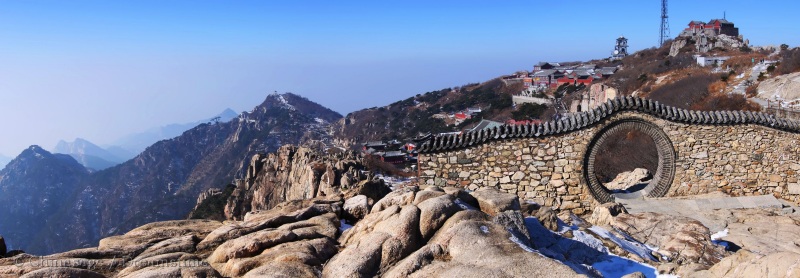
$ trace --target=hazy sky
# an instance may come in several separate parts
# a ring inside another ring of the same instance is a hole
[[[59,139],[84,138],[103,145],[124,135],[164,124],[190,122],[211,116],[229,107],[240,112],[258,105],[269,92],[294,92],[344,114],[363,108],[384,105],[420,93],[484,80],[530,67],[538,61],[570,61],[609,57],[616,37],[626,35],[632,51],[654,46],[658,41],[660,1],[458,1],[430,3],[426,1],[371,1],[340,3],[341,1],[19,1],[0,2],[0,153],[15,156],[29,145],[38,144],[50,150]],[[671,35],[676,36],[689,21],[728,17],[754,45],[786,43],[794,47],[800,44],[797,1],[672,1],[669,7]]]

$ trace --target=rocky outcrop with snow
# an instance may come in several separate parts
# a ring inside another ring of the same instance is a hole
[[[770,100],[778,100],[790,102],[797,100],[800,100],[800,72],[773,77],[761,82],[758,87],[758,98]]]

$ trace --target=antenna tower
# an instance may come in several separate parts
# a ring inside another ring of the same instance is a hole
[[[661,19],[660,32],[659,47],[662,46],[665,41],[669,39],[670,36],[669,33],[668,15],[667,10],[667,0],[662,0],[661,3],[662,3],[661,8]]]

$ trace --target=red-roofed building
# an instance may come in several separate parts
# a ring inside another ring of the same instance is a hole
[[[509,119],[511,120],[507,120],[506,123],[508,125],[518,125],[535,124],[539,124],[543,122],[542,120],[519,120]]]
[[[686,29],[682,32],[681,36],[690,36],[702,33],[706,33],[706,35],[718,35],[722,34],[731,36],[736,37],[739,35],[738,28],[735,27],[733,23],[728,21],[724,19],[713,19],[707,23],[700,21],[691,21]]]

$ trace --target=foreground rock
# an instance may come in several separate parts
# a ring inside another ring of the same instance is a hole
[[[640,213],[636,214],[621,214],[614,218],[611,224],[614,228],[621,230],[640,242],[653,246],[658,247],[658,253],[662,260],[682,265],[686,265],[694,263],[707,267],[719,262],[725,253],[723,247],[715,244],[711,241],[709,229],[698,221],[691,218],[653,213]]]
[[[587,219],[591,224],[602,226],[606,225],[610,225],[615,217],[621,214],[627,214],[627,211],[623,205],[619,203],[606,203],[601,205],[594,208],[591,216]]]
[[[415,188],[408,188],[395,191],[376,203],[371,213],[340,237],[343,249],[326,264],[323,271],[324,277],[370,277],[374,276],[397,277],[515,277],[530,276],[575,277],[577,273],[565,265],[536,253],[520,239],[508,230],[528,230],[517,226],[522,220],[518,201],[513,201],[504,195],[489,191],[474,195],[481,208],[500,216],[496,217],[498,223],[493,223],[489,214],[457,204],[459,190],[448,190],[451,194],[434,187],[421,191]]]
[[[800,243],[800,217],[796,216],[782,215],[777,214],[777,212],[769,210],[730,210],[731,219],[726,228],[728,231],[727,235],[723,238],[725,241],[730,242],[741,248],[757,254],[764,255],[780,252],[791,252],[800,254],[800,246],[796,243]]]
[[[648,170],[643,168],[637,168],[631,171],[620,173],[610,182],[603,184],[608,189],[614,191],[624,191],[641,183],[647,182],[652,179],[652,176]]]
[[[384,277],[582,277],[563,264],[534,252],[528,247],[522,247],[509,240],[512,236],[505,227],[484,221],[466,220],[458,223],[438,235],[425,246],[398,263],[386,273]]]
[[[789,277],[800,277],[800,254],[792,252],[778,252],[767,255],[759,255],[745,250],[741,250],[719,262],[708,270],[691,273],[687,277]]]
[[[341,211],[342,199],[320,199],[289,202],[278,204],[274,210],[247,213],[244,221],[236,221],[225,223],[208,220],[183,220],[151,223],[133,230],[123,235],[106,238],[95,248],[80,249],[41,258],[23,254],[8,258],[0,259],[0,276],[49,277],[230,277],[253,276],[317,277],[325,263],[337,252],[337,238]]]
[[[124,277],[141,275],[146,276],[158,275],[165,276],[190,276],[221,277],[218,273],[199,257],[194,255],[196,243],[222,224],[216,221],[206,220],[182,220],[151,223],[135,229],[123,235],[103,239],[98,247],[74,250],[44,257],[37,257],[27,254],[20,254],[10,258],[0,259],[0,276],[7,275],[30,277],[94,277],[113,276]]]
[[[346,200],[343,207],[344,211],[344,218],[350,222],[354,223],[363,218],[369,213],[371,203],[372,203],[370,199],[364,195],[357,195]]]
[[[495,215],[501,212],[509,210],[520,210],[520,205],[518,197],[516,195],[503,192],[493,188],[482,188],[472,193],[472,194],[479,204],[480,210],[490,215]]]

